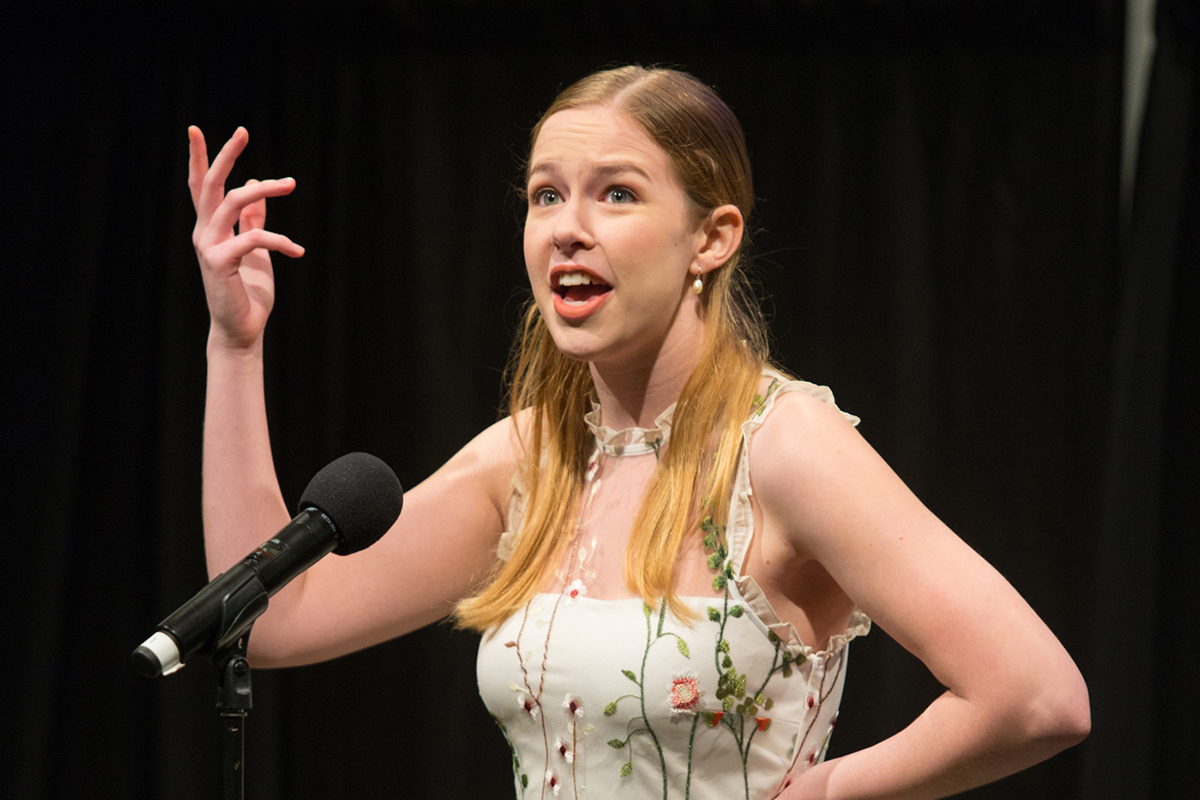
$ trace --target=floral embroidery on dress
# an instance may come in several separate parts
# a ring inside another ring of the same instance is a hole
[[[526,691],[515,684],[510,686],[517,695],[517,702],[531,720],[540,720],[543,738],[547,741],[543,797],[547,788],[557,797],[564,782],[551,766],[551,751],[548,744],[551,733],[549,727],[553,722],[540,713],[554,623],[560,605],[569,605],[587,593],[587,587],[581,578],[570,579],[577,572],[590,579],[596,574],[587,567],[588,557],[595,552],[596,538],[592,538],[590,551],[580,541],[583,524],[600,483],[597,477],[602,457],[598,450],[590,457],[585,477],[585,493],[582,507],[576,521],[572,550],[565,569],[556,573],[562,585],[545,626],[546,632],[536,690],[533,685],[526,655],[521,654],[520,643],[530,617],[541,611],[530,601],[525,607],[516,639],[504,644],[515,651]],[[574,796],[578,798],[582,789],[577,780],[575,767],[580,735],[590,732],[576,725],[584,717],[584,703],[581,695],[566,693],[562,705],[566,718],[566,736],[556,735],[554,751],[562,761],[570,765]],[[527,776],[521,774],[522,790],[527,786]],[[514,765],[519,765],[514,749]]]
[[[518,695],[517,700],[518,704],[526,713],[531,720],[535,720],[539,717],[540,707],[538,701],[533,697],[523,692]]]
[[[665,759],[660,741],[647,716],[645,689],[645,670],[651,648],[663,638],[674,637],[680,653],[689,658],[690,654],[686,642],[676,633],[663,630],[666,617],[667,606],[665,598],[659,608],[656,634],[652,622],[653,609],[643,601],[643,612],[646,619],[646,644],[639,674],[627,669],[621,670],[624,676],[638,686],[639,692],[626,694],[609,703],[604,710],[605,716],[613,716],[622,700],[631,699],[638,701],[641,713],[631,719],[627,725],[627,736],[623,739],[610,739],[607,744],[617,750],[629,748],[627,759],[619,770],[620,777],[632,776],[633,766],[632,739],[638,733],[648,733],[657,754],[663,780],[663,797],[667,798],[668,786]],[[635,724],[642,726],[628,732],[628,727]],[[695,725],[693,721],[693,735]]]
[[[750,416],[753,418],[759,417],[763,412],[765,408],[767,400],[771,395],[780,385],[780,380],[776,377],[772,377],[771,382],[764,393],[756,393],[752,399]]]
[[[750,684],[750,676],[738,670],[725,631],[731,621],[743,618],[746,608],[732,600],[731,585],[733,570],[723,532],[708,516],[701,523],[704,549],[709,552],[708,565],[714,572],[713,589],[724,594],[722,607],[708,606],[707,618],[718,625],[713,654],[718,680],[714,694],[721,708],[711,711],[704,708],[704,690],[697,675],[689,670],[676,673],[667,688],[667,703],[673,721],[692,716],[688,748],[688,765],[684,788],[684,799],[689,798],[693,765],[693,749],[699,722],[705,722],[704,728],[725,730],[734,740],[742,765],[742,780],[746,798],[750,796],[748,766],[750,749],[755,736],[770,729],[772,720],[766,713],[775,703],[766,693],[768,684],[777,673],[786,679],[793,674],[793,666],[804,663],[806,656],[789,654],[776,634],[768,632],[768,640],[773,647],[772,661],[764,676],[754,684]],[[656,751],[663,774],[663,796],[666,800],[668,789],[664,754],[657,735],[646,714],[645,667],[650,650],[663,637],[674,636],[679,652],[690,659],[688,644],[678,634],[663,630],[667,607],[664,599],[659,608],[656,632],[652,619],[654,612],[648,604],[642,603],[648,631],[640,674],[626,668],[622,674],[640,688],[638,692],[623,695],[605,706],[604,715],[614,716],[623,700],[637,700],[641,713],[630,718],[625,739],[609,739],[608,746],[629,752],[620,769],[621,778],[632,776],[634,766],[633,739],[640,734],[648,735]]]
[[[806,659],[804,655],[791,656],[775,632],[768,632],[768,639],[775,649],[770,667],[755,691],[749,690],[749,675],[737,670],[725,631],[730,620],[742,618],[746,610],[739,604],[731,604],[730,582],[735,578],[723,529],[706,516],[700,524],[704,533],[703,546],[709,554],[708,566],[716,572],[712,582],[714,590],[723,592],[723,607],[707,607],[707,619],[719,625],[714,657],[719,680],[714,696],[721,701],[721,710],[702,714],[709,728],[723,727],[733,736],[742,762],[743,783],[747,799],[749,795],[748,762],[751,744],[758,733],[770,730],[771,718],[758,712],[771,710],[775,701],[765,693],[769,682],[778,673],[788,679],[793,673],[793,665],[803,664]],[[766,401],[756,395],[755,402],[760,407]],[[768,390],[768,397],[774,386],[774,382]],[[691,764],[689,760],[689,785]]]
[[[583,583],[581,579],[575,579],[565,590],[565,602],[570,603],[578,598],[586,595],[587,591],[587,587]]]
[[[514,776],[514,780],[520,787],[519,799],[524,797],[524,791],[528,786],[529,780],[528,775],[522,772],[520,760],[517,750],[504,724],[493,714],[492,719],[496,723],[509,746],[512,756],[512,767]]]
[[[693,771],[697,776],[697,796],[732,798],[768,798],[800,770],[823,759],[834,724],[829,719],[840,693],[841,643],[819,652],[807,647],[772,612],[759,587],[739,569],[754,527],[747,528],[749,490],[744,454],[728,520],[731,546],[723,528],[705,516],[691,548],[702,542],[715,597],[682,599],[707,622],[691,627],[673,617],[666,625],[667,603],[622,605],[621,616],[636,630],[636,608],[642,607],[646,628],[644,647],[636,634],[610,642],[608,628],[593,623],[616,611],[588,596],[597,572],[589,567],[597,554],[597,537],[583,538],[592,518],[587,516],[608,456],[659,454],[670,430],[669,418],[660,431],[644,431],[639,442],[626,432],[614,432],[610,443],[597,434],[597,448],[588,462],[573,534],[560,565],[552,571],[554,586],[527,604],[495,642],[512,648],[522,675],[509,685],[522,712],[504,704],[508,732],[500,725],[511,747],[518,798],[587,797],[586,781],[592,792],[610,796],[617,790],[655,798],[661,774],[664,800],[689,800]],[[743,432],[746,447],[784,381],[767,373],[760,393],[754,396]],[[586,725],[584,697],[566,689],[586,688],[600,674],[606,697],[589,696],[590,702],[603,702],[603,717]],[[584,738],[602,728],[609,747],[588,751]],[[687,660],[700,635],[713,649],[701,647],[699,660],[680,664],[676,651]],[[566,669],[558,645],[564,635],[576,667]],[[659,644],[664,637],[675,639],[673,648]],[[719,770],[719,784],[712,784],[712,770]],[[523,765],[513,743],[520,745]]]
[[[545,774],[545,779],[546,785],[553,793],[556,797],[558,795],[561,789],[561,783],[556,774],[551,770],[547,770]]]
[[[695,673],[689,671],[678,673],[674,676],[668,689],[669,695],[668,704],[673,717],[695,713],[702,699],[704,692],[699,688],[698,678]]]

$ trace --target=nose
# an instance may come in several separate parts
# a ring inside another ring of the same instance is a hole
[[[590,216],[585,204],[577,198],[572,198],[561,205],[555,219],[552,235],[554,245],[560,252],[567,253],[580,249],[589,249],[594,246],[595,242],[592,232]]]

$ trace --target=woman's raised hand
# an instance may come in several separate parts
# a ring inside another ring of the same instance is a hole
[[[285,236],[265,230],[266,198],[287,195],[296,187],[293,178],[261,181],[252,180],[226,194],[225,183],[236,159],[248,142],[248,131],[240,126],[209,166],[205,137],[198,127],[188,128],[190,151],[189,186],[197,217],[193,241],[201,269],[211,319],[210,344],[233,348],[250,348],[260,340],[274,302],[274,282],[270,254],[273,250],[292,257],[302,256],[305,249]]]

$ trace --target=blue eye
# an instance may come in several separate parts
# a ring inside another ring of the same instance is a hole
[[[631,191],[623,187],[613,187],[606,192],[606,200],[611,203],[616,204],[625,204],[633,202],[636,199]]]

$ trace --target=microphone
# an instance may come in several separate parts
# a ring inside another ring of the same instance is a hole
[[[134,670],[148,677],[170,675],[196,655],[212,655],[240,639],[268,606],[268,598],[331,551],[341,556],[354,553],[375,543],[399,517],[403,502],[403,491],[395,474],[382,460],[365,453],[350,453],[328,464],[311,479],[298,505],[299,513],[287,526],[209,584],[157,626],[157,631],[131,654]]]

